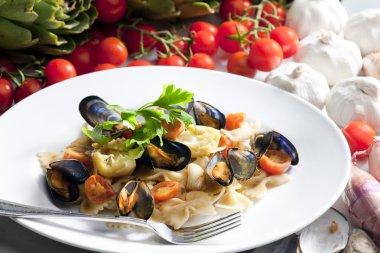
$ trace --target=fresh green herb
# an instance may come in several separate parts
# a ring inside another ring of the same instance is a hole
[[[110,105],[108,108],[119,112],[121,116],[121,121],[109,121],[96,125],[92,131],[82,127],[82,132],[94,141],[102,145],[107,143],[118,136],[114,137],[104,136],[103,130],[112,130],[115,125],[121,124],[129,129],[134,130],[132,138],[125,140],[124,143],[126,150],[135,149],[141,150],[145,145],[149,144],[152,138],[159,137],[162,144],[162,135],[166,132],[160,122],[172,123],[177,119],[183,121],[185,125],[194,124],[194,120],[193,117],[184,111],[186,104],[191,102],[193,98],[193,93],[177,88],[173,85],[164,85],[163,92],[157,100],[147,103],[138,109],[136,110],[125,109],[118,105]]]

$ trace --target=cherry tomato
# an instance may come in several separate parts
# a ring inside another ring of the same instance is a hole
[[[14,65],[9,61],[6,58],[0,57],[0,78],[3,78],[7,80],[12,83],[12,80],[10,76],[6,73],[1,74],[3,71],[11,73],[16,72],[16,69]]]
[[[220,131],[221,135],[219,142],[218,147],[223,147],[224,145],[225,149],[222,152],[224,157],[227,157],[227,152],[228,148],[234,147],[233,146],[233,142],[224,132]]]
[[[179,193],[180,189],[180,187],[179,182],[173,181],[165,181],[157,184],[153,187],[151,191],[153,195],[154,200],[157,201],[164,201],[170,199],[174,197]]]
[[[96,67],[95,67],[94,71],[101,71],[110,69],[114,69],[118,67],[112,64],[106,63],[103,64],[101,64]]]
[[[96,204],[101,204],[112,199],[113,199],[116,194],[112,187],[104,178],[99,175],[91,175],[85,182],[84,188],[86,197],[93,203]]]
[[[244,112],[241,112],[237,113],[231,113],[227,115],[226,120],[226,127],[224,127],[228,130],[233,130],[241,127],[242,123],[245,122],[246,118],[246,114]]]
[[[230,38],[232,36],[237,36],[238,31],[240,35],[242,35],[247,33],[248,31],[246,27],[242,24],[238,22],[234,21],[227,21],[223,23],[220,25],[217,35],[217,39],[219,43],[219,45],[223,50],[227,52],[232,53],[239,51],[242,51],[242,47],[239,44],[238,40]]]
[[[95,55],[91,49],[85,46],[78,46],[72,53],[67,56],[67,58],[74,66],[76,70],[78,75],[84,74],[92,72],[95,67],[96,67],[97,63]]]
[[[276,3],[272,2],[266,2],[263,7],[263,13],[262,17],[274,26],[276,27],[284,25],[286,20],[286,13],[283,7],[280,5]],[[264,21],[260,21],[259,24],[261,26],[268,26]]]
[[[164,138],[175,141],[174,140],[185,130],[185,124],[181,120],[175,119],[173,123],[167,123],[163,121],[161,124],[164,128],[166,131],[166,132],[163,136]]]
[[[136,60],[131,62],[126,66],[128,67],[143,66],[153,66],[153,64],[147,61],[143,60]]]
[[[2,113],[4,112],[11,107],[13,101],[14,91],[12,84],[7,80],[3,78],[0,78],[0,113]]]
[[[124,42],[125,42],[128,49],[131,53],[139,52],[141,47],[141,43],[144,45],[142,46],[146,49],[152,48],[156,45],[157,41],[153,38],[146,34],[143,34],[142,39],[142,43],[141,41],[141,31],[130,28],[128,28],[123,30],[122,34],[122,38]],[[156,28],[154,26],[145,24],[140,24],[136,26],[138,28],[145,31],[149,33],[154,33],[156,32]]]
[[[279,66],[283,59],[283,53],[280,45],[275,41],[271,39],[259,39],[252,44],[250,49],[249,58],[249,64],[251,67],[261,71],[270,71]]]
[[[196,33],[200,31],[207,31],[216,36],[217,32],[218,32],[218,28],[214,25],[210,23],[202,21],[199,21],[192,24],[189,29],[190,32],[196,32]]]
[[[240,51],[235,53],[231,54],[228,60],[227,67],[228,72],[231,73],[247,77],[252,78],[256,75],[256,70],[250,67],[249,62],[249,55],[242,51]]]
[[[270,38],[274,40],[281,46],[284,56],[284,58],[287,58],[293,56],[297,51],[299,47],[299,39],[297,33],[292,29],[288,27],[284,26],[280,26],[271,31],[270,36]]]
[[[24,83],[16,90],[15,95],[15,101],[16,103],[27,97],[32,94],[42,89],[42,83],[40,80],[33,78],[29,78],[24,81]]]
[[[209,55],[202,53],[195,53],[190,59],[188,65],[188,67],[200,68],[213,70],[215,69],[215,65],[214,61]]]
[[[91,163],[91,157],[85,153],[85,152],[78,149],[79,148],[72,147],[68,147],[70,148],[66,148],[64,152],[64,159],[73,159],[77,160],[81,162],[86,166],[89,166]]]
[[[96,0],[94,4],[98,12],[98,20],[105,23],[114,23],[121,20],[124,16],[127,10],[127,0]]]
[[[287,153],[277,150],[269,150],[265,152],[265,153],[259,160],[260,167],[267,172],[271,174],[282,174],[287,171],[291,164],[291,158]]]
[[[176,38],[179,39],[175,41],[171,44],[177,47],[179,51],[185,54],[188,49],[188,42],[184,40],[182,36],[176,35]],[[160,42],[159,41],[156,45],[156,48],[158,55],[159,58],[161,54],[166,54],[168,53],[166,50],[164,45]],[[170,47],[170,53],[175,54],[179,53],[174,49],[175,48]]]
[[[251,0],[223,0],[221,5],[220,10],[221,17],[225,20],[229,20],[230,17],[233,18],[236,16],[241,16],[246,9],[253,5],[252,4]],[[252,16],[253,12],[252,8],[247,11],[248,16]]]
[[[103,33],[97,30],[92,30],[91,32],[90,30],[89,40],[84,46],[88,48],[89,48],[95,55],[97,51],[97,47],[100,43],[105,37]]]
[[[355,121],[353,122],[352,122],[342,129],[343,134],[345,137],[348,143],[350,148],[351,154],[355,153],[357,151],[362,151],[368,149],[368,148],[372,142],[375,136],[375,131],[370,125],[365,122],[361,121]]]
[[[47,80],[47,86],[54,84],[73,77],[77,76],[77,73],[75,68],[73,64],[67,60],[62,58],[58,58],[53,60],[52,60],[46,65],[45,72],[45,76]]]
[[[174,55],[163,58],[162,58],[158,60],[157,65],[170,66],[185,66],[186,64],[184,60],[179,56],[175,55]]]
[[[128,56],[128,51],[126,47],[124,45],[122,41],[115,37],[108,37],[104,39],[103,39],[98,46],[97,54],[96,54],[98,62],[101,64],[105,63],[109,63],[118,66],[122,65],[126,60]]]
[[[218,42],[213,34],[207,31],[200,31],[196,33],[195,32],[193,39],[193,44],[191,45],[191,49],[193,53],[203,53],[207,54],[211,56],[215,55],[218,49]]]

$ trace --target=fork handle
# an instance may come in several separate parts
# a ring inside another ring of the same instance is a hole
[[[99,221],[108,222],[112,222],[136,225],[151,228],[146,220],[130,217],[123,216],[101,215],[92,215],[75,212],[55,210],[51,209],[47,209],[30,206],[20,204],[4,200],[0,200],[0,216],[16,217],[25,218],[71,218],[85,220]]]

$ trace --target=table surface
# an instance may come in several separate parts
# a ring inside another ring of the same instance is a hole
[[[92,251],[77,248],[49,239],[27,229],[23,227],[9,218],[5,217],[0,217],[0,226],[1,230],[0,243],[0,253],[22,253],[26,252],[30,253],[37,252],[45,252],[64,253],[68,252],[73,253],[91,253]],[[353,13],[359,10],[370,8],[380,8],[380,3],[376,0],[363,0],[359,1],[355,0],[343,0],[343,5],[345,6],[349,13]],[[224,61],[225,57],[222,53],[220,56],[221,64],[216,68],[219,70],[225,71],[225,65]],[[341,201],[339,200],[335,203],[334,207],[344,212]],[[250,250],[243,253],[249,253],[254,251]]]

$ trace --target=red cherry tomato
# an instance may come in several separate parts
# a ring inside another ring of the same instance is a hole
[[[249,66],[249,55],[242,51],[240,51],[235,53],[231,54],[228,60],[227,67],[228,72],[231,73],[247,77],[252,78],[256,75],[256,70]]]
[[[97,204],[101,204],[114,198],[116,194],[112,187],[104,178],[99,175],[92,175],[85,181],[84,188],[85,194],[86,196],[92,203]]]
[[[375,130],[368,124],[364,122],[360,121],[354,121],[349,124],[344,128],[342,130],[343,134],[345,137],[348,143],[350,148],[351,154],[355,153],[357,151],[362,151],[368,149],[368,148],[372,142],[375,136]]]
[[[16,72],[16,69],[14,65],[9,61],[6,58],[0,57],[0,78],[3,78],[7,80],[12,83],[11,77],[8,74],[4,73],[1,75],[2,71],[11,73]]]
[[[98,20],[105,23],[114,23],[121,20],[124,16],[126,12],[127,8],[127,0],[96,0],[94,4],[98,12]]]
[[[193,53],[203,53],[207,54],[211,56],[215,55],[218,49],[218,42],[213,34],[207,31],[200,31],[196,33],[195,32],[193,39],[193,44],[191,45],[191,49]]]
[[[141,47],[141,43],[142,43],[144,48],[146,49],[153,48],[157,42],[155,39],[146,34],[143,34],[141,42],[141,32],[137,30],[130,28],[128,28],[122,31],[122,38],[124,42],[125,42],[128,49],[131,53],[139,52]],[[145,24],[140,24],[136,26],[140,29],[150,33],[154,33],[156,32],[156,28],[154,26]]]
[[[269,150],[265,152],[265,153],[259,160],[260,167],[267,172],[271,174],[282,174],[286,172],[290,166],[291,164],[291,158],[287,153],[277,150]]]
[[[84,46],[88,48],[95,54],[97,49],[97,47],[100,43],[105,37],[103,33],[97,30],[92,30],[91,32],[90,30],[89,40]]]
[[[286,20],[286,13],[283,7],[280,5],[276,3],[272,2],[266,2],[263,7],[263,12],[262,17],[274,26],[276,27],[284,25]],[[259,24],[261,26],[268,26],[264,21],[260,21]]]
[[[299,47],[299,40],[298,36],[295,31],[290,28],[285,26],[280,26],[282,27],[278,27],[271,31],[270,36],[270,38],[274,40],[281,46],[284,56],[284,58],[287,58],[293,56],[297,51]]]
[[[188,67],[200,68],[213,70],[215,69],[215,65],[214,61],[209,55],[202,53],[195,53],[190,59],[188,65]]]
[[[221,5],[220,10],[221,17],[225,20],[229,20],[230,17],[234,19],[234,16],[241,16],[245,10],[246,11],[251,5],[252,7],[252,2],[249,0],[223,0]],[[253,12],[252,8],[248,10],[248,16],[252,16]]]
[[[15,101],[16,103],[27,97],[36,92],[42,89],[42,82],[37,79],[33,78],[29,78],[24,81],[24,83],[16,90],[15,97]]]
[[[11,107],[13,101],[14,91],[12,84],[7,80],[3,78],[0,78],[0,113],[2,113],[4,112]]]
[[[217,39],[219,43],[219,45],[223,50],[227,52],[232,53],[239,51],[242,51],[242,47],[239,44],[238,40],[231,39],[230,37],[233,36],[237,36],[238,31],[241,35],[242,35],[248,32],[247,28],[242,24],[238,22],[234,21],[227,21],[223,23],[220,25],[217,35]]]
[[[179,182],[173,181],[164,181],[155,185],[152,189],[152,194],[155,201],[164,201],[174,197],[180,192],[180,186]]]
[[[179,56],[175,55],[174,55],[163,58],[162,58],[158,60],[157,65],[170,66],[180,66],[182,67],[186,65],[185,61]]]
[[[46,65],[45,72],[45,76],[47,80],[47,86],[54,84],[73,77],[77,76],[76,70],[73,64],[67,60],[62,58],[59,58],[52,60]]]
[[[128,51],[122,41],[115,37],[108,37],[104,39],[103,39],[98,46],[97,54],[96,54],[98,62],[101,64],[105,63],[109,63],[118,66],[122,65],[126,60],[128,56]]]
[[[117,68],[118,67],[112,64],[106,63],[102,64],[101,64],[96,67],[95,67],[94,71],[96,72],[97,71],[101,71],[111,69]]]
[[[143,60],[136,60],[131,62],[126,66],[128,67],[143,66],[153,66],[153,64],[147,61]]]
[[[87,47],[83,46],[78,46],[72,53],[67,56],[67,58],[74,66],[76,70],[78,75],[84,74],[92,72],[95,67],[96,67],[97,63],[95,55],[91,49]]]
[[[182,36],[176,35],[176,38],[179,40],[175,40],[172,44],[177,47],[179,51],[185,54],[188,49],[188,42],[184,40]],[[166,50],[164,45],[160,42],[159,41],[156,45],[156,48],[158,55],[159,58],[161,54],[166,54],[168,53]],[[175,48],[170,47],[170,53],[175,54],[179,53],[174,49]]]
[[[190,32],[196,32],[196,33],[200,31],[207,31],[211,33],[212,33],[215,37],[218,31],[218,28],[214,25],[210,23],[202,21],[199,21],[192,24],[189,29]]]
[[[262,71],[270,71],[279,66],[283,59],[283,53],[281,48],[279,44],[275,41],[271,39],[259,39],[252,44],[250,49],[249,58],[249,65],[253,68]]]

